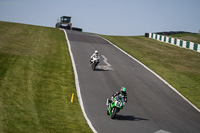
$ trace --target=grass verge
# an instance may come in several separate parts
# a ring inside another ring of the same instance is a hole
[[[200,44],[200,35],[196,33],[185,33],[183,34],[178,34],[170,35],[170,37],[171,37],[184,40],[187,41],[188,41]]]
[[[183,95],[199,108],[200,108],[200,68],[200,53],[178,47],[164,43],[148,38],[140,36],[107,36],[103,35],[101,36],[109,40],[144,64],[159,75],[169,83],[175,88]]]
[[[11,132],[34,133],[39,132],[44,133],[71,132],[76,133],[81,132],[92,132],[87,123],[83,115],[79,105],[77,96],[74,97],[74,103],[70,103],[71,94],[76,92],[74,80],[74,75],[70,57],[67,45],[63,31],[59,31],[58,29],[27,25],[4,22],[0,22],[0,95],[0,132],[3,133]]]

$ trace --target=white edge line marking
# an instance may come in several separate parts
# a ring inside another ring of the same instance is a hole
[[[71,50],[71,46],[66,32],[64,29],[60,29],[64,31],[66,39],[68,44],[68,48],[70,53],[70,55],[72,62],[75,76],[75,80],[76,84],[77,93],[80,105],[85,118],[89,126],[92,130],[94,133],[98,133],[97,132],[93,126],[91,122],[87,116],[86,112],[85,112],[83,103],[80,90],[79,82],[78,78],[78,74],[76,68],[74,59],[73,54]]]
[[[186,98],[173,87],[166,81],[157,74],[142,63],[127,53],[114,44],[108,40],[100,36],[98,37],[100,37],[107,41],[108,42],[121,51],[127,55],[131,58],[136,61],[148,70],[156,76],[166,84],[174,91],[179,95],[192,106],[199,112],[200,112],[200,109],[199,109]]]
[[[107,58],[103,55],[101,55],[104,59],[104,61],[107,65],[108,66],[110,67],[111,65],[107,62]]]

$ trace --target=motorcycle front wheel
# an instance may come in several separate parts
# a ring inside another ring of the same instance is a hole
[[[116,115],[117,109],[118,108],[113,108],[111,114],[111,119],[114,119]]]
[[[109,113],[109,110],[107,110],[107,115],[111,115]]]
[[[95,70],[95,63],[92,64],[92,69]]]

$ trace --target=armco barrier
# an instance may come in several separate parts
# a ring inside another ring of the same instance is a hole
[[[200,52],[200,44],[199,44],[192,42],[186,41],[179,39],[169,37],[153,33],[146,33],[145,36],[159,41],[175,45],[181,47],[185,48],[199,52]]]

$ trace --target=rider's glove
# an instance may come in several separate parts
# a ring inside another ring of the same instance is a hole
[[[113,102],[113,98],[114,98],[112,95],[111,99]]]

